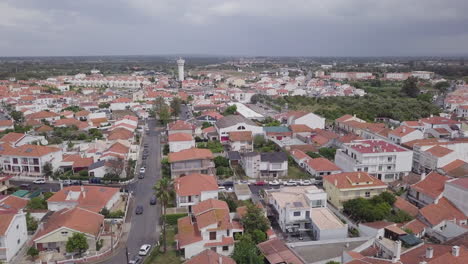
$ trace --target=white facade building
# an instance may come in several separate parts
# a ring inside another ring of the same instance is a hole
[[[411,172],[412,164],[413,152],[409,150],[392,143],[387,142],[383,140],[357,140],[350,143],[344,144],[342,149],[337,150],[335,157],[335,163],[345,172],[363,171],[385,182],[391,182]]]
[[[18,252],[28,239],[26,219],[26,214],[22,212],[18,212],[16,213],[13,212],[9,213],[4,213],[0,214],[0,221],[7,227],[0,229],[0,262],[4,263],[4,262],[8,263]]]
[[[177,61],[178,69],[178,80],[182,82],[183,80],[184,82],[184,68],[185,60],[184,60],[181,58],[180,57]]]

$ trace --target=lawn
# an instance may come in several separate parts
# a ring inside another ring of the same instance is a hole
[[[175,231],[174,227],[169,226],[167,229],[167,252],[165,253],[161,253],[159,252],[159,248],[155,248],[151,253],[149,257],[145,260],[144,264],[154,264],[158,263],[171,264],[181,264],[182,262],[176,252],[175,247],[175,240],[174,242]],[[163,247],[163,245],[160,246]]]
[[[294,165],[289,165],[288,168],[288,179],[310,179],[311,177],[309,174],[303,171],[298,167]]]

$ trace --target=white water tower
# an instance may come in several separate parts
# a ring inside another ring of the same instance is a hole
[[[185,60],[184,60],[181,58],[180,57],[177,61],[178,69],[178,77],[179,81],[184,81],[184,66]]]

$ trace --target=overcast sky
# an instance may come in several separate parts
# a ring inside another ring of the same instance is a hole
[[[178,54],[234,55],[313,56],[329,56],[468,55],[468,0],[0,0],[0,56],[97,55],[155,55]]]

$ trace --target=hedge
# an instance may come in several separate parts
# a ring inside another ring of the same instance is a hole
[[[180,213],[178,214],[173,214],[165,215],[165,220],[167,224],[172,225],[177,225],[178,219],[184,217],[188,215],[187,213]]]

